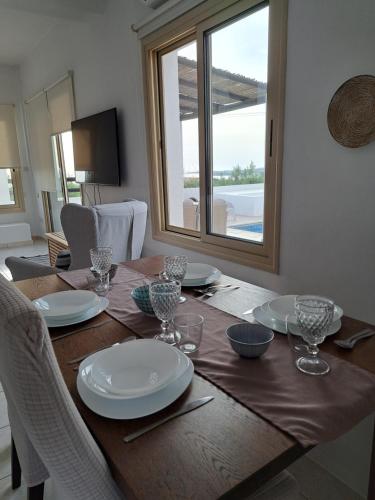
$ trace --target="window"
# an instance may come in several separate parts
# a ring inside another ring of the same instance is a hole
[[[196,8],[155,34],[150,35],[144,42],[148,99],[148,114],[153,230],[154,238],[173,244],[276,272],[278,265],[278,230],[279,224],[282,145],[283,96],[285,65],[286,0],[255,1],[247,0],[226,2],[227,8],[219,7],[216,2],[208,0],[205,4]]]
[[[82,204],[80,184],[76,182],[73,153],[72,132],[68,131],[56,134],[51,136],[52,150],[54,170],[54,176],[56,185],[55,190],[46,192],[45,197],[45,204],[48,212],[49,230],[54,232],[62,230],[60,219],[61,208],[67,203],[75,203]]]
[[[10,211],[14,211],[23,210],[21,181],[19,169],[13,169],[9,168],[7,169],[0,169],[0,212]]]
[[[0,213],[18,211],[23,211],[23,198],[21,181],[19,147],[16,127],[15,114],[15,106],[12,104],[1,104],[0,107]]]

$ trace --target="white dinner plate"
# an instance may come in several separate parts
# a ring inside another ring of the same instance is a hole
[[[99,297],[94,292],[85,290],[67,290],[46,295],[33,301],[38,310],[42,313],[45,318],[56,320],[60,320],[75,317],[85,312],[95,306],[99,304]]]
[[[77,387],[79,395],[88,408],[94,412],[104,417],[123,420],[139,418],[155,413],[167,407],[180,397],[190,384],[194,373],[194,369],[193,364],[188,357],[179,351],[179,356],[184,357],[183,363],[186,367],[179,377],[161,390],[149,395],[138,398],[129,399],[117,398],[108,399],[89,388],[87,378],[90,373],[92,364],[98,354],[97,353],[87,358],[81,363],[77,379]]]
[[[267,303],[270,313],[273,317],[282,321],[285,321],[287,316],[290,316],[289,321],[296,324],[297,320],[294,314],[295,308],[295,300],[298,295],[284,295],[277,298]],[[342,308],[335,304],[333,323],[337,321],[342,317],[343,313]]]
[[[93,363],[91,370],[91,378],[97,386],[111,393],[127,398],[139,397],[154,393],[167,385],[172,379],[176,378],[181,360],[178,349],[168,344],[152,339],[142,339],[121,344],[102,351]]]
[[[109,303],[108,299],[104,297],[99,297],[98,304],[79,315],[69,318],[65,318],[57,320],[50,318],[45,318],[48,327],[59,327],[72,325],[77,324],[90,319],[98,315],[104,311],[108,307]]]
[[[261,324],[271,329],[280,333],[286,334],[286,326],[284,322],[272,316],[268,307],[268,302],[261,306],[255,307],[252,314],[256,320]],[[333,322],[330,327],[326,335],[328,336],[332,335],[336,333],[340,330],[341,326],[341,319]],[[298,327],[294,324],[293,330],[293,334],[302,335]]]
[[[187,271],[183,281],[182,286],[188,287],[208,285],[220,279],[221,275],[221,271],[214,267],[207,264],[195,263],[187,263]]]

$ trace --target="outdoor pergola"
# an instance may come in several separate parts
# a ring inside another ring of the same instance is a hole
[[[213,113],[217,114],[231,111],[264,103],[266,100],[267,84],[244,76],[220,69],[212,68],[211,77],[212,101]],[[197,62],[179,55],[178,60],[179,88],[180,121],[196,118],[198,115],[197,76]]]

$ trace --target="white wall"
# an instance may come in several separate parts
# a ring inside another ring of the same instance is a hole
[[[16,104],[16,122],[20,151],[20,155],[22,171],[21,174],[23,188],[25,207],[25,212],[21,212],[4,214],[0,214],[0,224],[16,222],[26,222],[30,224],[32,235],[37,235],[41,233],[36,209],[35,198],[35,192],[33,180],[29,166],[26,142],[25,139],[24,120],[21,93],[20,77],[18,68],[5,65],[0,65],[0,104]]]
[[[351,0],[289,0],[288,50],[281,241],[280,274],[276,275],[187,251],[191,260],[211,263],[229,274],[280,292],[314,292],[330,296],[340,304],[348,315],[375,322],[375,195],[375,143],[353,150],[340,146],[331,138],[326,123],[327,108],[333,93],[348,78],[361,73],[375,74],[375,3],[371,0],[362,0],[354,5]],[[149,194],[141,72],[140,44],[129,26],[148,12],[137,0],[111,0],[107,13],[102,17],[94,17],[89,25],[75,23],[57,26],[32,53],[21,69],[24,97],[31,94],[73,68],[78,118],[114,106],[119,109],[121,152],[123,163],[122,188],[101,188],[103,201],[116,201],[128,196],[148,201]],[[153,240],[148,226],[144,254],[172,253],[184,251]],[[358,470],[366,467],[366,456],[359,459],[362,449],[357,447],[356,464]],[[342,479],[347,480],[345,470],[339,467]],[[354,437],[349,446],[356,446]]]

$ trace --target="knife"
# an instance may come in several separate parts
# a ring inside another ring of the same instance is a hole
[[[123,440],[126,443],[132,442],[132,441],[146,433],[175,418],[191,411],[204,405],[214,399],[213,395],[212,396],[204,397],[184,405],[177,411],[141,429],[124,437]]]

